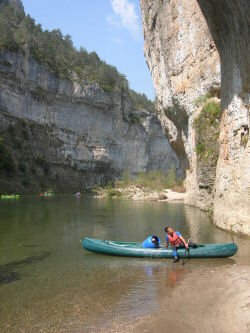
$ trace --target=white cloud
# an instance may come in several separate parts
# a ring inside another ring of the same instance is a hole
[[[122,26],[119,20],[114,17],[115,16],[109,15],[107,17],[107,22],[112,25],[117,26],[115,27],[121,28]]]
[[[112,7],[116,16],[116,17],[109,15],[107,18],[108,22],[117,26],[119,25],[124,27],[132,33],[135,38],[137,38],[140,36],[140,32],[139,19],[136,13],[136,10],[135,5],[127,0],[110,0],[111,2]]]

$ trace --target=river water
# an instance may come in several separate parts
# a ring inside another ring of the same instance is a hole
[[[188,330],[195,332],[250,332],[250,239],[245,237],[233,236],[240,250],[232,259],[194,259],[176,263],[166,259],[142,259],[99,255],[82,250],[80,239],[85,236],[104,239],[127,241],[143,241],[149,234],[157,234],[164,242],[164,226],[170,225],[180,231],[187,239],[189,235],[193,241],[206,243],[215,242],[229,242],[233,239],[230,234],[215,227],[209,220],[207,214],[195,208],[186,206],[181,203],[151,202],[141,202],[95,199],[85,195],[78,201],[72,196],[57,196],[45,199],[30,196],[22,197],[18,200],[0,200],[0,332],[21,333],[35,333],[44,332],[48,333],[129,332],[166,332],[170,330],[176,333]]]

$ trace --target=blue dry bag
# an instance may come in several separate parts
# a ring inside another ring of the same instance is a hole
[[[160,241],[159,237],[158,237],[154,235],[150,235],[152,236],[146,237],[148,238],[144,240],[142,244],[143,246],[143,248],[158,248],[160,245]],[[155,238],[157,242],[156,244],[152,242],[152,237],[154,237]]]

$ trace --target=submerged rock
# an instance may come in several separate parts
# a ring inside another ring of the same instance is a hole
[[[21,279],[21,277],[17,270],[18,270],[19,267],[29,265],[45,259],[49,257],[51,253],[49,252],[42,252],[41,254],[30,256],[22,260],[10,262],[6,263],[7,264],[0,265],[0,285],[3,284],[7,284]]]

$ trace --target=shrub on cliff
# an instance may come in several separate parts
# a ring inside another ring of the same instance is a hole
[[[205,94],[200,96],[196,99],[194,103],[196,107],[198,107],[202,104],[206,103],[209,99],[213,97],[212,93],[209,91]]]
[[[204,104],[200,114],[194,121],[194,127],[196,131],[196,152],[200,161],[205,163],[209,163],[214,166],[217,162],[219,151],[219,145],[218,141],[219,133],[219,123],[221,112],[221,106],[217,101],[210,99]]]

